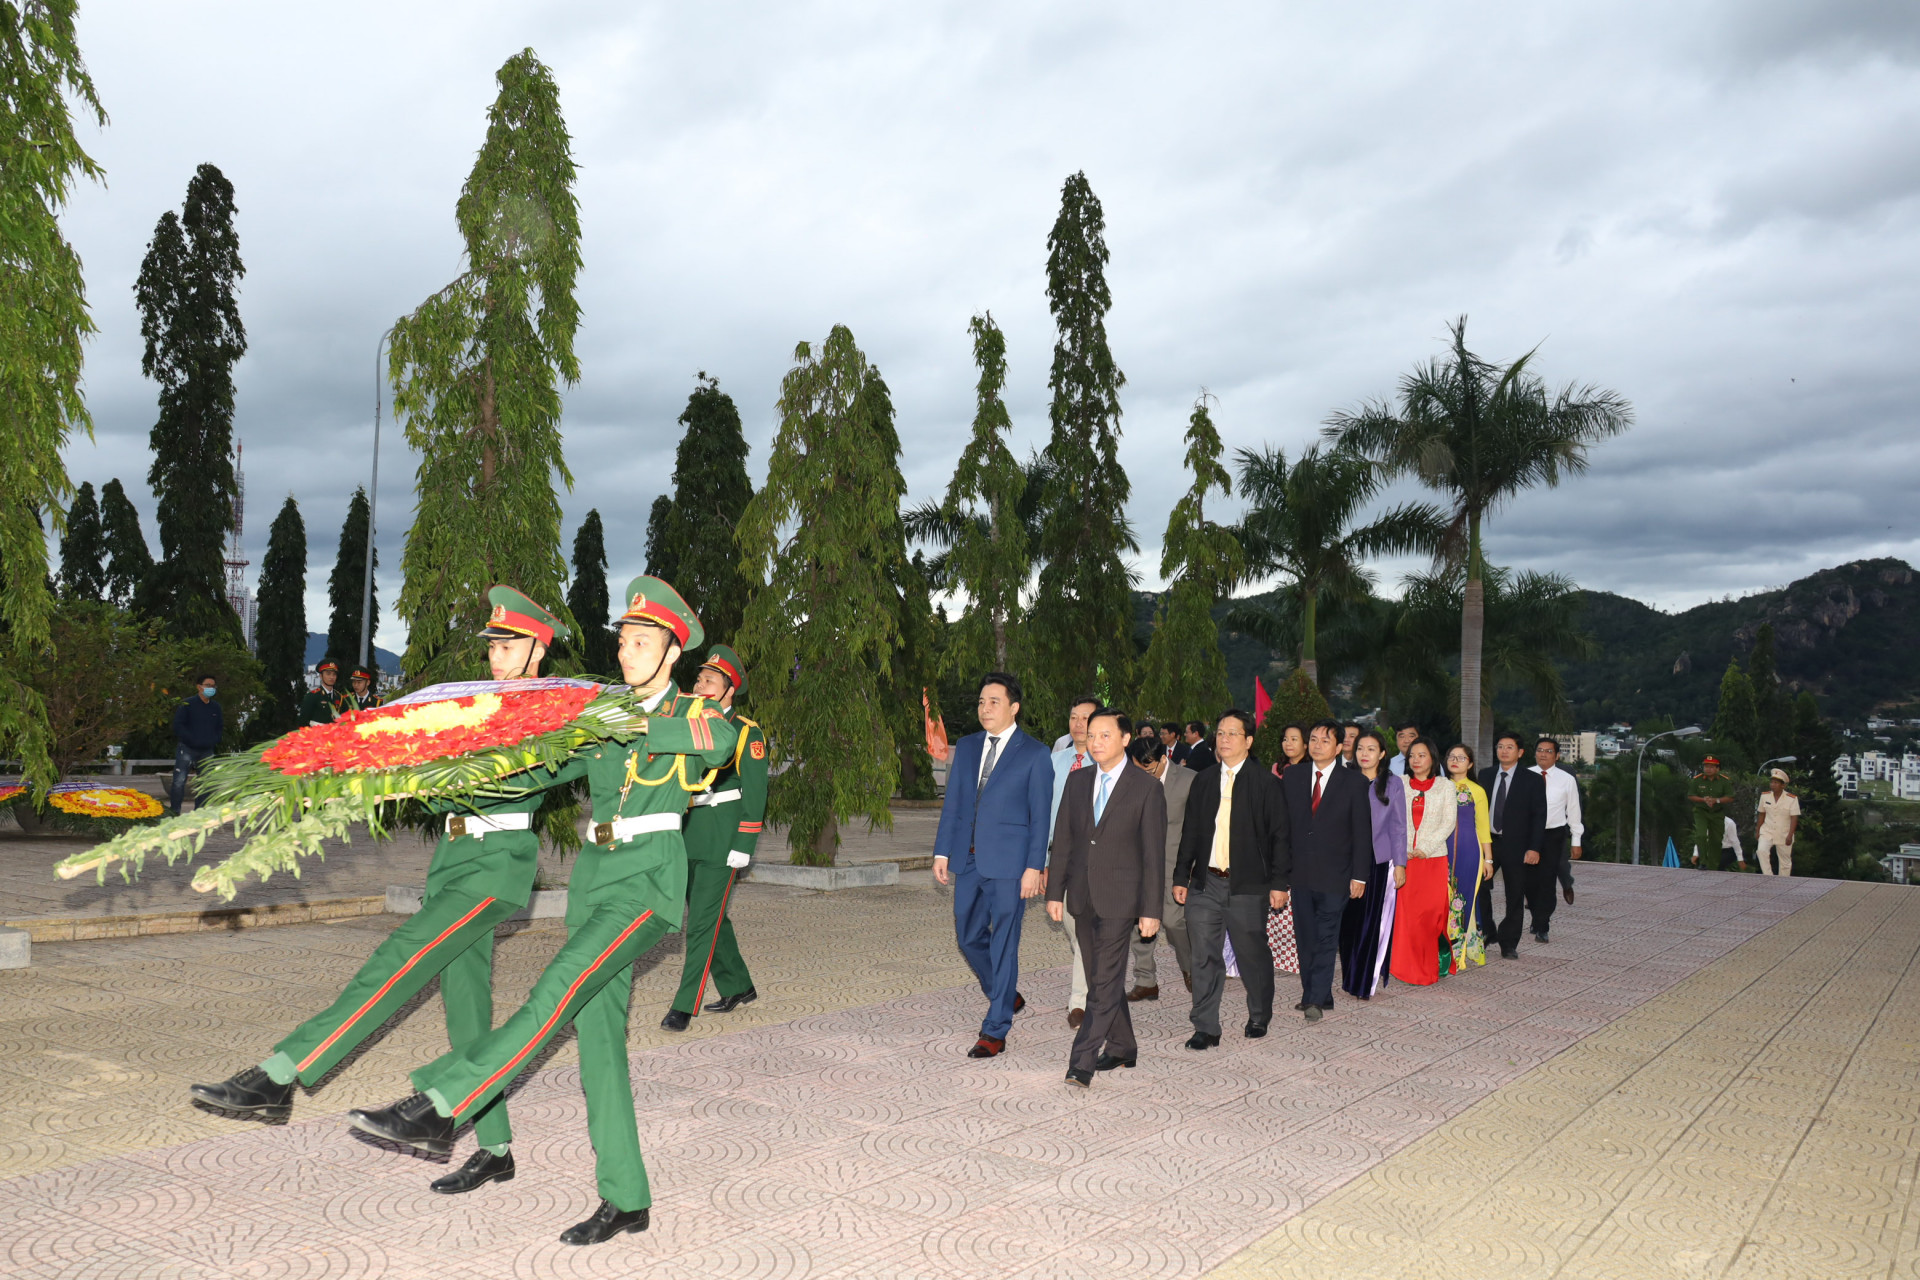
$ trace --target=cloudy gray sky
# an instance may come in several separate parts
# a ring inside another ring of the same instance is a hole
[[[968,316],[990,308],[1009,336],[1016,449],[1044,444],[1051,329],[1044,298],[1045,242],[1065,176],[1084,168],[1109,219],[1112,348],[1127,377],[1123,451],[1150,584],[1167,512],[1183,486],[1179,432],[1202,385],[1229,447],[1307,444],[1329,410],[1391,393],[1398,375],[1439,351],[1449,318],[1467,313],[1471,346],[1503,360],[1535,345],[1547,380],[1594,382],[1630,397],[1639,425],[1597,451],[1587,477],[1511,504],[1492,524],[1492,555],[1677,608],[1867,555],[1920,556],[1920,362],[1920,9],[1891,1],[1499,4],[930,4],[336,3],[325,7],[83,0],[80,36],[112,125],[85,137],[109,184],[80,192],[68,215],[100,328],[86,365],[97,436],[68,450],[75,481],[123,477],[155,536],[144,478],[155,388],[141,379],[132,285],[150,228],[203,160],[219,165],[238,189],[250,352],[237,371],[254,561],[278,503],[297,495],[310,528],[310,625],[325,630],[324,585],[349,491],[366,477],[377,335],[461,268],[452,208],[483,132],[498,64],[529,44],[555,70],[575,144],[584,227],[580,382],[566,400],[567,538],[589,506],[607,518],[614,581],[642,570],[645,510],[669,480],[678,412],[701,369],[737,399],[763,476],[778,384],[796,343],[845,322],[894,389],[911,498],[943,491],[972,413]],[[383,463],[381,554],[395,568],[411,511],[412,464],[389,433]],[[398,650],[405,633],[387,610],[380,640]]]

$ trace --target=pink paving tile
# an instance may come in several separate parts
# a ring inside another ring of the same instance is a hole
[[[719,1277],[1194,1277],[1474,1102],[1685,977],[1830,887],[1805,880],[1726,886],[1649,869],[1588,867],[1579,907],[1557,918],[1554,943],[1417,990],[1392,983],[1370,1003],[1345,999],[1317,1025],[1293,1015],[1294,979],[1281,974],[1274,1025],[1263,1041],[1240,1037],[1232,988],[1222,1046],[1199,1054],[1181,1047],[1191,1030],[1186,1002],[1171,997],[1132,1006],[1142,1065],[1101,1075],[1085,1093],[1061,1082],[1073,1034],[1063,1021],[1064,969],[1025,975],[1030,1008],[1017,1020],[1007,1055],[985,1063],[963,1057],[983,1007],[978,990],[959,988],[666,1046],[634,1057],[634,1092],[656,1197],[653,1228],[586,1251],[557,1244],[558,1231],[589,1213],[597,1199],[576,1068],[531,1074],[513,1095],[518,1178],[463,1198],[433,1196],[425,1185],[448,1166],[353,1134],[322,1107],[366,1103],[348,1087],[305,1096],[290,1126],[236,1125],[233,1135],[0,1183],[0,1274],[80,1276],[284,1277],[485,1275]]]

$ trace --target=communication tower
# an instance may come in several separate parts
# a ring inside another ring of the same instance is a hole
[[[250,564],[243,550],[245,484],[242,463],[243,445],[237,442],[235,450],[235,495],[232,506],[232,520],[225,556],[225,593],[227,601],[240,620],[246,645],[250,651],[255,647],[256,604],[247,585],[246,571]]]

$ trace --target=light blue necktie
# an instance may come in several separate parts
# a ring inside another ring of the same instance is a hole
[[[1096,824],[1100,822],[1106,805],[1111,775],[1103,771],[1100,780],[1100,786],[1095,800],[1094,813]]]

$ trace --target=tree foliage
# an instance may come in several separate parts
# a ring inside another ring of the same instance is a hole
[[[60,542],[60,594],[65,600],[100,601],[105,595],[104,548],[99,505],[91,482],[85,482],[79,488],[66,514],[66,531]]]
[[[52,619],[51,645],[39,651],[27,672],[29,682],[45,700],[51,731],[50,756],[59,775],[73,774],[75,766],[101,758],[108,746],[122,744],[135,733],[156,731],[167,724],[181,684],[177,671],[181,658],[180,643],[165,634],[164,624],[97,601],[71,600],[60,603]]]
[[[1775,631],[1771,622],[1764,622],[1757,629],[1747,663],[1747,675],[1752,687],[1757,729],[1755,742],[1756,760],[1790,753],[1793,730],[1793,703],[1791,697],[1783,692],[1778,675],[1775,648]]]
[[[1591,445],[1626,430],[1632,421],[1631,405],[1614,391],[1571,384],[1552,394],[1531,368],[1534,351],[1502,367],[1466,349],[1464,315],[1451,326],[1451,351],[1401,379],[1398,411],[1383,402],[1330,416],[1325,433],[1331,441],[1383,464],[1390,475],[1410,474],[1448,498],[1450,509],[1443,552],[1464,570],[1460,649],[1460,729],[1481,758],[1491,758],[1492,723],[1482,713],[1487,701],[1481,684],[1486,621],[1483,521],[1505,500],[1534,486],[1556,487],[1562,477],[1585,471]]]
[[[1141,703],[1160,718],[1209,720],[1228,704],[1226,665],[1212,611],[1214,604],[1231,590],[1246,570],[1242,545],[1232,529],[1205,518],[1205,496],[1217,489],[1223,498],[1232,496],[1232,481],[1220,459],[1224,448],[1202,394],[1192,412],[1186,437],[1186,464],[1193,478],[1188,492],[1176,503],[1170,515],[1163,544],[1162,574],[1169,582],[1144,660]]]
[[[305,656],[308,632],[305,605],[307,542],[304,521],[296,501],[290,494],[272,523],[259,580],[254,650],[262,668],[264,695],[257,736],[275,736],[296,726],[298,705],[305,692]]]
[[[735,531],[754,493],[746,468],[748,453],[737,406],[704,371],[678,420],[685,429],[676,452],[673,495],[663,511],[659,553],[673,573],[664,575],[698,611],[710,636],[723,642],[737,634],[752,584],[743,573]],[[685,654],[675,672],[683,685],[691,682],[703,654]],[[651,526],[649,560],[654,555]]]
[[[71,489],[61,451],[76,428],[91,436],[92,425],[80,390],[84,339],[95,331],[86,300],[80,258],[62,234],[57,219],[79,178],[101,179],[104,173],[80,145],[73,130],[73,106],[105,125],[106,118],[74,37],[76,0],[0,0],[0,407],[0,650],[0,754],[23,762],[27,779],[42,786],[54,780],[46,707],[20,673],[48,643],[53,610],[43,513],[51,513],[57,534]]]
[[[150,434],[153,461],[147,478],[156,496],[161,559],[147,582],[141,608],[181,636],[239,635],[239,621],[224,598],[224,549],[237,493],[233,457],[234,367],[248,346],[235,295],[244,268],[239,255],[234,188],[217,167],[201,163],[189,183],[182,213],[166,212],[159,219],[141,267],[135,289],[144,342],[143,373],[159,385],[159,412]]]
[[[1793,702],[1792,742],[1794,789],[1801,804],[1801,820],[1795,843],[1795,870],[1797,874],[1852,879],[1877,879],[1876,867],[1859,865],[1859,819],[1843,805],[1830,765],[1841,752],[1840,740],[1821,715],[1816,697],[1809,691],[1802,691]]]
[[[590,509],[576,533],[572,556],[573,577],[567,592],[567,606],[580,629],[578,636],[578,656],[586,672],[597,675],[612,673],[617,667],[615,639],[609,625],[611,617],[603,523],[597,509]]]
[[[1113,301],[1104,274],[1108,258],[1102,207],[1082,171],[1063,184],[1061,210],[1048,239],[1048,300],[1058,330],[1049,377],[1051,434],[1045,453],[1050,469],[1038,552],[1042,563],[1030,622],[1038,651],[1037,673],[1059,703],[1104,683],[1116,690],[1128,690],[1132,676],[1132,574],[1123,556],[1138,549],[1123,517],[1131,487],[1117,456],[1121,410],[1118,394],[1126,382],[1109,349],[1104,319]]]
[[[1007,373],[1005,337],[988,312],[970,320],[975,363],[980,370],[971,438],[963,450],[938,513],[952,528],[947,560],[948,588],[967,595],[966,611],[954,626],[951,647],[954,662],[975,675],[990,670],[1008,670],[1020,645],[1015,637],[1021,615],[1021,597],[1030,573],[1028,531],[1019,514],[1028,479],[1007,443],[1013,426],[1003,396]]]
[[[1285,727],[1290,723],[1310,726],[1314,721],[1332,716],[1328,702],[1316,683],[1300,668],[1296,668],[1278,682],[1270,692],[1272,701],[1265,718],[1257,728],[1253,750],[1258,759],[1269,766],[1284,761],[1281,743]]]
[[[488,588],[506,582],[559,611],[566,573],[561,551],[561,513],[555,481],[572,486],[561,452],[561,388],[580,376],[573,345],[580,314],[573,290],[580,261],[574,162],[553,76],[528,48],[502,65],[485,139],[459,198],[455,217],[465,244],[466,270],[394,326],[390,354],[395,413],[405,420],[408,443],[422,455],[416,478],[417,509],[403,555],[404,580],[397,610],[410,629],[404,669],[417,682],[466,677],[483,661]]]
[[[117,477],[109,480],[101,490],[101,516],[104,568],[104,599],[120,607],[131,607],[144,595],[144,587],[154,570],[153,560],[141,529],[139,515]]]
[[[780,390],[780,418],[765,486],[749,503],[738,532],[747,572],[766,583],[749,602],[736,648],[758,674],[753,700],[777,758],[793,762],[771,790],[768,819],[787,824],[795,862],[829,864],[838,843],[838,824],[859,815],[890,829],[888,803],[899,780],[899,757],[874,745],[893,740],[888,692],[901,628],[896,578],[904,559],[904,533],[898,505],[905,490],[890,393],[845,326],[835,326],[818,349],[801,342]]]
[[[371,511],[365,486],[356,488],[339,536],[336,559],[328,581],[329,617],[326,656],[340,667],[343,688],[347,672],[360,662],[363,604],[367,603],[366,576]],[[378,674],[377,660],[372,653],[372,637],[378,632],[379,612],[376,581],[366,633],[369,638],[367,664]],[[372,549],[374,569],[378,568],[377,546]]]
[[[1762,758],[1758,753],[1759,726],[1752,683],[1736,662],[1730,662],[1722,679],[1718,707],[1711,734],[1716,747],[1728,758],[1723,762],[1730,768],[1752,769]]]

